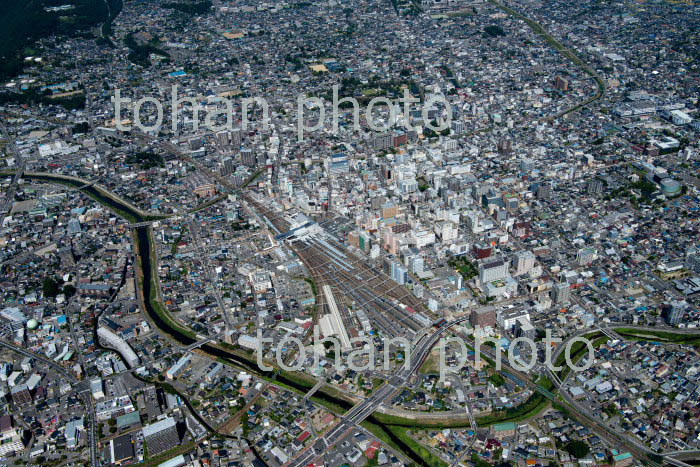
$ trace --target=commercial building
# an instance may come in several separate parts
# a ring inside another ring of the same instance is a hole
[[[497,320],[497,316],[496,307],[488,306],[472,310],[470,322],[473,327],[485,327],[489,326],[491,327],[495,327]]]
[[[120,465],[130,462],[134,457],[134,443],[131,434],[126,434],[110,440],[110,452],[112,464]]]
[[[84,431],[84,421],[83,417],[67,422],[65,428],[66,447],[69,449],[76,449],[79,444],[81,435]]]
[[[508,274],[508,264],[502,259],[497,259],[484,262],[479,265],[479,280],[481,284],[485,284],[494,281],[506,278]]]
[[[532,324],[528,318],[519,318],[515,324],[515,333],[516,337],[528,339],[530,341],[534,342],[536,335],[536,328]]]
[[[142,431],[144,437],[144,441],[148,448],[149,455],[154,456],[171,449],[179,445],[180,441],[176,420],[172,417],[168,417],[162,420],[144,427]]]
[[[90,381],[90,387],[92,395],[94,399],[101,399],[105,397],[103,386],[103,381],[99,378]]]
[[[115,397],[96,404],[95,409],[96,417],[98,421],[102,421],[135,411],[135,409],[129,395],[124,395]]]
[[[97,331],[97,334],[103,344],[117,350],[131,368],[135,368],[139,363],[140,359],[126,341],[104,326],[100,326]]]
[[[507,309],[505,310],[500,310],[497,314],[497,322],[500,327],[505,331],[509,331],[515,327],[518,320],[530,320],[530,312],[526,309]]]
[[[397,261],[393,261],[391,264],[391,274],[392,280],[401,285],[406,284],[408,276],[408,272],[407,268]]]

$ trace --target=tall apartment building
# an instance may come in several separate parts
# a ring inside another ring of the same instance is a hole
[[[373,148],[375,151],[379,151],[387,149],[392,148],[393,144],[393,135],[389,133],[379,134],[374,136],[373,141]]]
[[[662,306],[662,317],[666,322],[669,325],[675,326],[681,323],[683,319],[687,305],[686,301],[674,300],[673,302],[667,303]]]
[[[257,163],[255,154],[252,149],[248,148],[241,149],[241,161],[243,165],[250,167],[254,167]]]
[[[235,169],[235,165],[233,160],[231,157],[227,157],[222,160],[222,164],[220,169],[220,173],[222,176],[226,176],[231,174],[234,173]]]
[[[552,299],[555,304],[562,304],[570,302],[570,289],[569,284],[565,283],[556,283],[552,289],[551,294]]]
[[[565,79],[560,76],[557,76],[554,81],[554,87],[562,91],[567,91],[569,86],[569,82]]]

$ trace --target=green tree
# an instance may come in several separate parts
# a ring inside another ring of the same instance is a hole
[[[54,298],[58,295],[59,291],[59,285],[58,281],[51,277],[46,277],[43,281],[42,287],[43,295],[48,298]]]
[[[578,440],[573,440],[566,445],[565,450],[574,457],[578,459],[585,457],[590,451],[589,446],[585,442]]]
[[[70,298],[76,293],[76,289],[72,284],[68,284],[63,287],[62,292],[66,297],[66,298]]]

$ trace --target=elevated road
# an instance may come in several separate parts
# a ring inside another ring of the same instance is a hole
[[[344,437],[347,431],[356,427],[373,413],[380,406],[386,403],[390,403],[394,394],[403,387],[418,370],[434,345],[447,329],[468,319],[466,317],[445,323],[429,335],[425,335],[415,344],[415,348],[411,355],[411,365],[407,369],[405,366],[367,398],[356,405],[340,417],[340,421],[322,437],[318,439],[289,464],[290,467],[299,467],[306,466]]]

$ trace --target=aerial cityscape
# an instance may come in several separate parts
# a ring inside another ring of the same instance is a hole
[[[693,0],[310,0],[12,0],[0,14],[0,428],[0,465],[17,466],[471,466],[700,466],[700,6]]]

